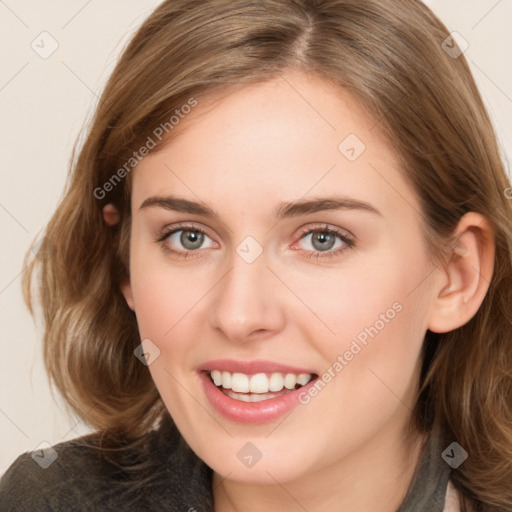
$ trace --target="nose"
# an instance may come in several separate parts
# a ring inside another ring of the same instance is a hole
[[[248,263],[234,250],[229,262],[229,270],[215,288],[215,292],[212,296],[212,303],[210,321],[212,327],[227,339],[236,343],[267,339],[282,330],[286,322],[283,291],[279,281],[267,265],[267,261],[264,251],[255,261]]]

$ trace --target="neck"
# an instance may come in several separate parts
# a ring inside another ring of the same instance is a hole
[[[308,473],[293,481],[280,482],[275,478],[275,484],[267,485],[260,485],[224,479],[214,472],[212,482],[215,512],[274,512],[285,510],[291,511],[326,512],[341,510],[345,512],[395,512],[404,499],[411,482],[427,437],[419,431],[408,437],[402,430],[398,434],[395,426],[395,436],[388,437],[384,443],[386,435],[382,432],[359,449],[355,450],[333,465]],[[403,441],[410,438],[410,442]]]

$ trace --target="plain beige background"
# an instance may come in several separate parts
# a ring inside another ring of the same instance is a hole
[[[0,55],[3,63],[0,70],[1,150],[0,224],[2,235],[0,269],[0,296],[2,356],[0,360],[0,475],[24,451],[33,450],[43,441],[53,444],[79,436],[89,431],[82,422],[66,413],[59,400],[52,398],[41,358],[41,330],[35,326],[22,301],[20,281],[24,255],[31,241],[36,238],[56,206],[64,188],[72,146],[82,125],[90,116],[103,85],[126,41],[160,0],[68,0],[37,2],[33,0],[0,0]],[[506,157],[512,162],[512,73],[510,65],[512,50],[512,2],[507,0],[433,0],[427,2],[451,30],[459,33],[469,45],[465,52],[493,119]]]

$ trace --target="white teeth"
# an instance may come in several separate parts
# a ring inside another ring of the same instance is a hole
[[[251,376],[249,384],[249,391],[252,393],[264,393],[268,392],[268,380],[266,374],[261,373]]]
[[[270,378],[269,381],[269,391],[276,392],[282,390],[284,386],[284,379],[281,373],[273,373]]]
[[[297,378],[297,382],[302,386],[308,383],[311,379],[311,375],[309,374],[299,374]]]
[[[263,373],[248,375],[241,373],[232,373],[225,371],[214,370],[209,373],[216,386],[229,390],[230,389],[235,393],[256,393],[261,394],[281,391],[285,388],[292,391],[298,383],[301,387],[307,383],[313,378],[312,374],[294,374],[290,373],[286,374],[278,373],[267,374]]]
[[[231,383],[231,389],[236,392],[243,393],[249,393],[249,378],[247,375],[240,373],[233,373]]]
[[[294,388],[296,383],[297,383],[297,377],[293,374],[287,374],[284,380],[284,385],[287,389],[291,389],[290,390]]]
[[[222,387],[225,389],[231,389],[232,385],[232,378],[231,373],[230,373],[226,371],[222,372]]]
[[[222,383],[222,376],[221,372],[217,370],[213,370],[211,373],[211,376],[216,386],[220,386]]]

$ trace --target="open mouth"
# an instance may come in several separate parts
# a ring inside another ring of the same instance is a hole
[[[233,373],[225,371],[215,370],[206,372],[211,382],[224,394],[233,399],[246,402],[259,402],[282,396],[300,388],[319,376],[315,374],[304,374],[282,373],[278,372],[270,373],[259,373],[250,375],[241,373]]]

